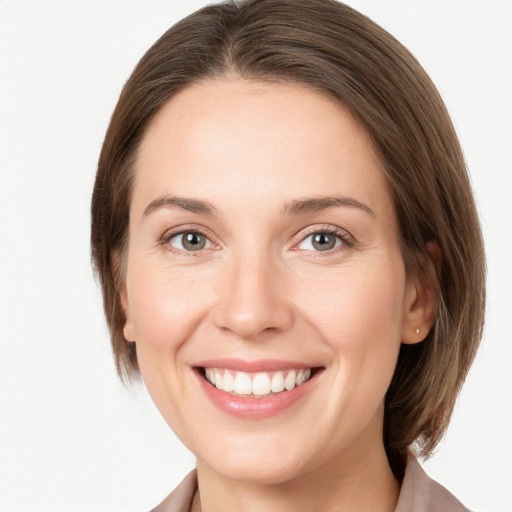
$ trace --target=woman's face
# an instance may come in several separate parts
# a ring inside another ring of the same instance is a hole
[[[374,448],[382,450],[383,399],[393,374],[401,341],[415,342],[415,327],[423,327],[415,286],[407,280],[400,251],[399,232],[393,205],[376,155],[367,135],[343,108],[321,95],[294,84],[262,84],[234,78],[190,86],[162,107],[145,134],[138,157],[130,211],[129,245],[126,256],[126,280],[122,295],[126,315],[125,338],[136,342],[138,359],[145,384],[166,421],[197,457],[199,464],[225,477],[256,482],[281,482],[342,461],[352,465]]]

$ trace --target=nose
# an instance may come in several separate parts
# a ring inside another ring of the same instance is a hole
[[[221,276],[220,295],[214,313],[214,322],[218,328],[232,333],[243,339],[256,339],[263,333],[287,331],[293,323],[293,308],[287,299],[288,295],[284,268],[279,269],[279,265],[271,263],[270,258],[252,256],[245,258],[241,257],[235,262],[231,262]]]

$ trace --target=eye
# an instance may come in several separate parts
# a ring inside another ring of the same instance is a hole
[[[318,251],[328,251],[342,246],[345,242],[342,236],[333,232],[325,231],[318,231],[306,237],[296,246],[301,250]]]
[[[212,247],[212,243],[204,234],[193,231],[188,231],[175,234],[168,238],[168,242],[170,246],[176,249],[189,252],[198,251]]]

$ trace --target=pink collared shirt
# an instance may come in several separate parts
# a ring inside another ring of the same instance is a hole
[[[470,512],[451,493],[442,486],[428,477],[414,456],[411,455],[408,462],[398,501],[394,512]],[[189,512],[194,495],[197,489],[197,476],[195,470],[190,472],[174,491],[159,505],[150,512]]]

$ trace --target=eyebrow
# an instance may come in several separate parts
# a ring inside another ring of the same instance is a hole
[[[336,196],[323,196],[317,197],[300,199],[287,203],[281,211],[281,215],[298,215],[327,209],[340,206],[358,208],[369,214],[371,217],[375,218],[375,214],[372,209],[355,198]],[[219,211],[210,203],[203,200],[191,198],[172,196],[162,196],[150,202],[144,211],[143,216],[147,216],[160,208],[179,209],[201,214],[210,215],[217,215]]]
[[[371,217],[375,218],[376,216],[373,210],[365,204],[354,198],[339,196],[324,196],[320,197],[306,198],[292,201],[285,206],[282,211],[282,214],[295,215],[319,211],[339,206],[358,208],[369,214]]]
[[[191,212],[209,215],[215,215],[217,212],[216,208],[209,202],[197,199],[173,196],[162,196],[150,202],[144,211],[143,216],[147,216],[157,210],[162,208],[186,210]]]

